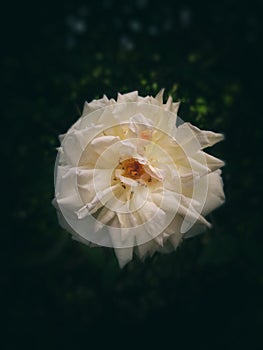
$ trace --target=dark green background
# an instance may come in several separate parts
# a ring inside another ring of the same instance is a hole
[[[1,246],[1,313],[4,322],[2,344],[4,349],[25,347],[37,349],[98,348],[111,342],[124,348],[132,344],[138,348],[143,338],[148,344],[147,349],[153,344],[173,348],[247,348],[256,349],[262,345],[263,310],[262,305],[263,284],[262,265],[262,68],[262,1],[149,1],[145,0],[123,1],[66,1],[62,2],[12,2],[2,12],[2,87],[1,147],[2,155],[2,201],[4,205]],[[156,94],[161,87],[166,87],[166,98],[170,92],[175,100],[181,100],[180,117],[202,128],[226,133],[226,140],[212,149],[212,154],[227,161],[223,173],[227,200],[225,205],[208,217],[215,227],[205,234],[185,242],[175,253],[168,255],[156,255],[142,263],[136,260],[120,271],[112,250],[90,248],[72,241],[69,235],[59,227],[54,209],[51,205],[53,194],[53,171],[59,134],[65,132],[78,117],[85,100],[101,97],[103,93],[115,98],[117,93],[138,90],[141,95]]]

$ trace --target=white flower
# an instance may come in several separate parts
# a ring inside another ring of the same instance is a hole
[[[142,259],[157,252],[169,252],[176,249],[182,239],[198,234],[211,225],[204,217],[224,202],[224,194],[220,168],[224,165],[222,161],[204,152],[204,148],[212,146],[223,139],[223,135],[208,131],[203,131],[181,120],[177,115],[179,103],[173,103],[171,96],[163,105],[163,89],[154,97],[140,97],[136,91],[124,95],[118,94],[117,101],[105,97],[85,104],[81,118],[62,136],[55,168],[55,196],[54,203],[57,209],[60,224],[72,234],[73,238],[91,246],[105,246],[114,248],[121,268],[132,259],[134,252]]]

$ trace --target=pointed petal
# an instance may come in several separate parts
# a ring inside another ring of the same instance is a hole
[[[170,111],[172,112],[173,110],[173,100],[171,96],[169,96],[167,101],[165,105],[165,110]]]
[[[153,240],[151,240],[143,244],[137,246],[135,250],[137,256],[143,261],[147,256],[151,256],[156,252],[158,248],[158,244]]]
[[[163,87],[157,94],[155,97],[155,98],[162,106],[163,102],[163,95],[165,90]]]
[[[176,102],[172,104],[172,111],[177,114],[180,106],[180,102]]]
[[[132,260],[133,254],[133,247],[128,247],[130,248],[115,248],[115,253],[119,263],[120,268],[123,268],[126,264]]]
[[[203,148],[210,147],[224,139],[224,135],[220,133],[216,133],[211,131],[201,130],[195,126],[189,123],[184,123],[188,125],[193,132],[195,137],[196,137],[200,144],[202,149]]]
[[[112,101],[109,101],[109,100],[105,94],[103,97],[103,98],[95,100],[97,99],[95,99],[90,102],[91,103],[85,102],[82,114],[82,118],[83,117],[94,111],[98,109],[100,109],[112,103]]]
[[[137,102],[138,100],[138,91],[134,91],[129,93],[123,94],[118,93],[118,96],[117,101],[118,103],[129,102]]]
[[[204,153],[208,168],[212,171],[214,171],[224,166],[225,164],[225,162],[207,153]]]
[[[207,230],[207,226],[203,225],[199,223],[197,224],[196,224],[189,229],[191,230],[189,230],[184,234],[183,238],[185,239],[190,238],[202,233]]]

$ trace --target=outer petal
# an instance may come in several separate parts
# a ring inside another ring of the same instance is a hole
[[[107,106],[108,105],[113,103],[113,100],[109,100],[105,94],[103,97],[103,98],[97,100],[95,99],[89,103],[85,102],[83,111],[82,115],[83,117],[96,110]]]
[[[225,200],[225,197],[223,189],[223,182],[221,176],[221,170],[218,170],[208,175],[208,191],[206,201],[202,211],[202,215],[206,215],[208,214],[215,209],[223,204]]]
[[[133,247],[128,247],[130,248],[115,248],[115,253],[119,263],[119,266],[122,268],[129,262],[132,260],[133,254]]]
[[[140,259],[143,260],[148,256],[152,256],[157,250],[158,249],[158,245],[154,240],[150,240],[152,241],[149,241],[136,247],[135,250],[136,255],[139,256]]]
[[[134,91],[129,93],[123,94],[118,93],[118,95],[117,102],[121,102],[119,103],[126,102],[137,102],[138,100],[138,91]]]
[[[191,230],[189,230],[184,234],[183,238],[185,239],[190,238],[202,233],[206,230],[207,230],[207,226],[203,225],[199,223],[196,224],[189,229]]]
[[[201,130],[195,126],[189,123],[184,123],[186,124],[190,127],[194,134],[194,135],[198,140],[202,148],[210,147],[223,140],[224,139],[224,135],[220,133],[216,133],[211,131]]]
[[[163,104],[163,100],[164,88],[162,88],[155,97],[155,98],[159,103],[161,106]]]
[[[212,156],[212,155],[205,153],[204,154],[207,164],[208,168],[212,171],[214,171],[224,166],[225,165],[224,161],[221,160],[217,158]]]

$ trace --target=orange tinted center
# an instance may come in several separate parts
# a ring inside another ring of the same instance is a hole
[[[152,181],[151,180],[151,176],[145,171],[144,166],[145,165],[141,164],[137,159],[131,158],[120,162],[118,168],[123,170],[122,176],[133,179],[134,180],[142,180],[146,182]]]

